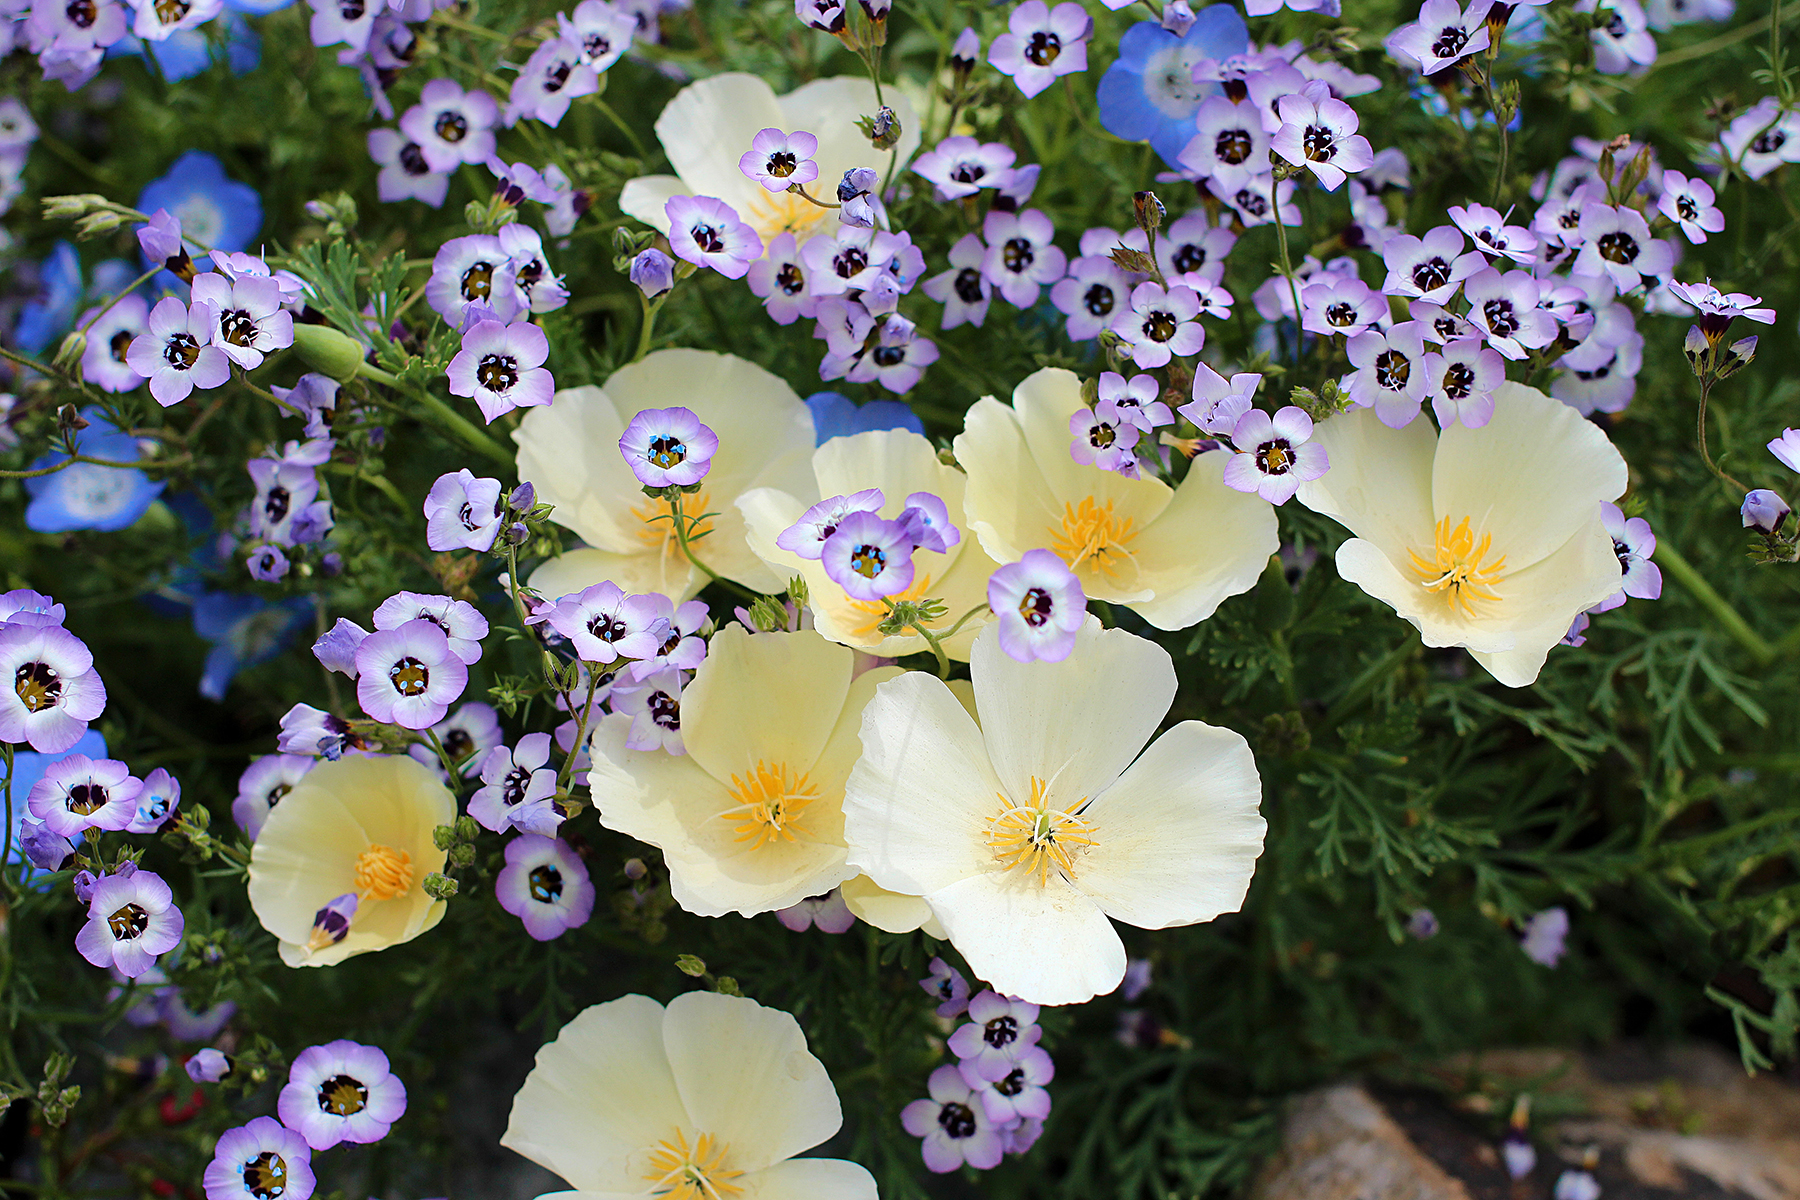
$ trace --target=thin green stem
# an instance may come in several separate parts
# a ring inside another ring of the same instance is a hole
[[[0,846],[0,881],[4,881],[6,888],[10,891],[10,880],[7,874],[13,837],[12,833],[14,816],[12,788],[14,769],[14,752],[11,744],[0,742],[0,760],[4,761],[5,773],[4,782],[0,786],[0,792],[4,792],[5,816],[6,820],[4,844]]]
[[[688,520],[682,512],[682,492],[670,491],[669,498],[673,526],[678,544],[688,561],[705,574],[714,582],[722,585],[753,601],[758,598],[757,593],[719,574],[699,559],[693,552],[689,543],[689,533]]]
[[[631,361],[636,362],[644,358],[648,353],[652,344],[656,318],[668,296],[672,294],[672,289],[653,300],[646,298],[640,290],[639,295],[643,313],[639,339],[635,353]]]
[[[557,784],[559,792],[567,788],[577,759],[585,742],[599,677],[595,664],[584,664],[588,678],[588,687],[582,711],[579,717],[575,738],[559,772]]]
[[[87,321],[77,328],[77,332],[85,334],[90,327],[101,319],[122,299],[133,292],[165,268],[159,264],[140,276],[112,297]]]
[[[1777,659],[1777,649],[1753,629],[1748,623],[1666,539],[1658,543],[1655,556],[1656,562],[1705,609],[1709,612],[1723,629],[1762,665],[1768,665]]]
[[[1296,328],[1294,352],[1296,363],[1299,359],[1301,343],[1299,328],[1303,322],[1297,284],[1293,275],[1284,223],[1280,209],[1278,182],[1271,177],[1270,186],[1271,193],[1270,198],[1273,220],[1277,236],[1279,261],[1283,276],[1287,280],[1293,305]]]
[[[1700,380],[1700,398],[1697,406],[1696,425],[1697,446],[1708,469],[1718,478],[1729,485],[1738,493],[1747,492],[1745,486],[1719,467],[1710,454],[1707,442],[1707,411],[1711,390],[1717,380],[1713,368],[1714,352],[1710,347],[1707,352],[1706,369]]]
[[[509,468],[514,467],[514,456],[502,446],[421,385],[414,394],[422,407],[452,432],[470,448]]]

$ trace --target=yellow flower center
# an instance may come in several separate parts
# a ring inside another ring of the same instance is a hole
[[[1043,886],[1053,865],[1066,879],[1074,879],[1073,855],[1096,843],[1094,825],[1079,814],[1088,797],[1082,797],[1061,810],[1051,807],[1046,797],[1047,783],[1034,776],[1030,779],[1030,798],[1023,805],[999,793],[1002,808],[989,822],[985,839],[1004,869],[1025,868],[1027,874],[1035,873]]]
[[[643,1177],[651,1183],[651,1194],[667,1197],[671,1200],[719,1200],[723,1197],[742,1193],[743,1187],[726,1181],[742,1176],[744,1171],[728,1169],[724,1166],[729,1150],[729,1144],[716,1143],[709,1134],[699,1134],[691,1148],[682,1130],[676,1129],[673,1140],[660,1141],[649,1159],[650,1170]]]
[[[756,196],[748,205],[742,217],[761,237],[765,243],[785,232],[795,233],[797,243],[804,243],[809,235],[825,223],[832,215],[831,211],[818,206],[798,195],[788,192],[770,193],[758,187]]]
[[[1409,551],[1413,569],[1427,590],[1441,593],[1451,609],[1470,619],[1477,616],[1477,603],[1501,600],[1495,589],[1504,579],[1505,555],[1489,558],[1492,540],[1491,533],[1483,533],[1478,542],[1470,529],[1470,518],[1465,516],[1453,531],[1448,516],[1437,523],[1433,558],[1427,559],[1415,551]]]
[[[735,823],[736,841],[754,841],[753,850],[777,840],[795,841],[795,833],[808,834],[802,823],[805,809],[818,798],[818,792],[805,773],[793,771],[787,764],[759,760],[754,768],[743,776],[733,775],[730,793],[736,804],[719,815],[722,820]]]
[[[655,497],[635,506],[630,511],[643,522],[636,535],[648,546],[659,547],[664,554],[679,556],[679,544],[676,540],[671,502],[667,498]],[[712,531],[712,519],[704,516],[696,522],[693,517],[710,512],[708,493],[703,489],[682,498],[682,512],[690,527],[689,540],[693,541]]]
[[[878,626],[888,615],[888,608],[879,602],[852,600],[849,605],[856,615],[848,630],[853,636],[866,639],[874,637]],[[889,597],[890,601],[916,601],[927,597],[933,578],[929,574],[919,573],[909,587],[899,594]],[[948,618],[947,612],[943,618],[923,622],[928,628],[943,624]]]
[[[1084,564],[1109,577],[1116,577],[1132,554],[1128,546],[1137,533],[1133,519],[1115,513],[1115,501],[1109,499],[1102,506],[1090,495],[1076,505],[1067,502],[1060,527],[1051,527],[1052,548],[1069,566],[1072,571],[1078,571]]]
[[[372,844],[357,858],[354,868],[354,880],[360,898],[378,901],[392,899],[407,893],[413,887],[414,873],[409,853],[380,844]]]

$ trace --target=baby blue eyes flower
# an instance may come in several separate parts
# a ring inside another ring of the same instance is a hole
[[[52,474],[28,479],[25,484],[31,499],[25,514],[26,525],[37,532],[56,533],[80,530],[118,531],[135,524],[165,487],[162,482],[153,482],[140,469],[79,463]],[[142,457],[138,442],[112,425],[96,405],[81,412],[90,427],[76,434],[76,450],[81,456],[119,463],[137,463]],[[69,456],[56,451],[32,462],[33,470],[55,465]]]
[[[883,520],[878,513],[867,510],[847,513],[821,547],[820,560],[828,576],[854,599],[872,603],[907,590],[914,578],[913,552],[916,545],[900,522]]]
[[[1000,649],[1017,661],[1061,662],[1069,656],[1087,616],[1087,600],[1079,582],[1059,557],[1048,549],[1028,550],[1019,562],[1000,567],[990,578],[987,593],[988,604],[998,619]]]
[[[530,938],[546,942],[586,923],[592,914],[596,892],[584,863],[569,844],[561,839],[524,833],[506,843],[506,865],[495,879],[495,895],[504,910],[521,919]]]
[[[1013,79],[1026,98],[1037,96],[1058,77],[1087,70],[1087,39],[1093,31],[1093,22],[1079,3],[1060,3],[1053,10],[1042,0],[1025,0],[1014,9],[1009,19],[1009,32],[996,38],[989,49],[989,64]]]
[[[205,152],[189,151],[176,160],[167,174],[146,186],[135,204],[140,212],[153,213],[162,208],[179,221],[191,255],[206,249],[237,251],[248,249],[262,225],[263,213],[259,195],[254,188],[227,178],[220,160]]]
[[[818,140],[813,134],[803,131],[787,133],[778,128],[764,128],[752,139],[751,148],[740,157],[739,170],[773,194],[788,190],[790,186],[812,183],[818,178],[819,168],[813,157],[818,147]]]
[[[1101,123],[1106,130],[1128,141],[1147,141],[1170,166],[1178,166],[1179,155],[1194,135],[1194,119],[1203,99],[1220,93],[1217,84],[1194,82],[1191,68],[1205,58],[1221,59],[1247,52],[1250,43],[1243,18],[1232,5],[1218,3],[1200,8],[1186,34],[1178,36],[1152,21],[1141,22],[1128,29],[1119,41],[1119,57],[1104,73],[1097,88]]]
[[[719,445],[718,436],[685,407],[646,409],[635,415],[619,439],[620,452],[640,483],[648,487],[686,487],[699,483],[706,475]]]

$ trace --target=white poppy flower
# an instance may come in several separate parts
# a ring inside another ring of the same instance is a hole
[[[842,1125],[840,1102],[825,1068],[808,1050],[804,1034],[790,1015],[747,999],[708,992],[688,992],[663,1005],[636,993],[586,1009],[538,1052],[533,1070],[514,1099],[503,1145],[563,1177],[577,1190],[553,1194],[560,1200],[605,1200],[651,1194],[675,1200],[719,1200],[725,1198],[876,1200],[876,1184],[864,1167],[839,1159],[793,1157],[833,1137]]]
[[[965,431],[955,439],[955,456],[969,474],[963,503],[971,526],[987,554],[1000,563],[1016,562],[1030,549],[1051,549],[1070,566],[1088,597],[1128,605],[1160,629],[1183,629],[1210,616],[1224,599],[1251,588],[1278,547],[1277,521],[1271,506],[1257,496],[1231,490],[1221,481],[1228,453],[1205,453],[1194,459],[1179,489],[1148,477],[1133,479],[1072,460],[1069,451],[1068,418],[1082,406],[1080,379],[1070,371],[1049,367],[1026,378],[1015,390],[1011,407],[986,396],[967,413]]]
[[[754,914],[782,909],[826,891],[857,874],[845,865],[842,806],[844,783],[858,754],[862,711],[878,684],[900,672],[882,667],[855,676],[855,654],[811,631],[753,634],[731,623],[716,635],[692,682],[681,692],[679,719],[686,755],[629,749],[630,717],[616,713],[603,720],[591,738],[589,785],[602,824],[662,849],[678,904],[697,915]]]
[[[1126,969],[1126,951],[1109,918],[1151,930],[1198,923],[1240,908],[1264,840],[1259,777],[1246,741],[1235,732],[1185,720],[1145,746],[1167,713],[1177,687],[1171,657],[1159,645],[1089,619],[1069,657],[1060,663],[1018,663],[1003,653],[993,626],[977,637],[970,662],[978,723],[941,679],[913,671],[881,685],[863,715],[863,754],[847,783],[844,809],[851,864],[882,888],[922,896],[974,973],[998,992],[1042,1004],[1076,1004],[1118,987]]]
[[[817,630],[831,640],[875,656],[892,658],[928,649],[917,633],[884,637],[875,628],[887,613],[880,603],[855,600],[830,578],[816,554],[811,560],[777,546],[776,539],[819,500],[877,487],[886,501],[879,515],[897,520],[911,495],[923,492],[938,496],[965,537],[942,553],[920,547],[913,553],[914,583],[891,600],[939,599],[947,608],[947,616],[929,625],[935,632],[948,628],[973,607],[984,604],[987,579],[998,566],[968,534],[963,502],[966,476],[941,462],[927,438],[899,429],[871,431],[829,439],[812,454],[815,483],[799,494],[766,487],[745,493],[739,500],[750,548],[781,577],[804,577]],[[944,645],[949,656],[965,661],[975,634],[990,616],[984,612],[972,618]]]
[[[782,233],[791,231],[799,241],[837,224],[837,212],[785,191],[772,193],[739,169],[740,159],[762,129],[801,130],[817,137],[818,181],[811,194],[828,201],[843,173],[858,166],[885,166],[891,152],[874,151],[855,123],[858,116],[878,111],[873,86],[864,78],[838,77],[815,80],[782,97],[758,76],[733,72],[701,80],[683,89],[665,107],[654,127],[676,174],[645,176],[627,182],[620,196],[620,210],[668,234],[665,204],[676,195],[711,196],[729,205],[766,243]],[[907,97],[891,90],[886,97],[902,127],[897,161],[905,165],[919,146],[919,120]]]
[[[722,575],[764,592],[779,591],[785,583],[745,545],[744,522],[734,502],[741,493],[764,486],[795,493],[812,486],[808,462],[815,441],[811,413],[787,384],[763,369],[733,356],[688,349],[668,349],[618,370],[603,387],[585,386],[558,392],[552,405],[532,409],[515,432],[520,479],[534,484],[539,502],[556,505],[551,519],[578,534],[588,545],[541,565],[528,582],[551,600],[609,580],[633,595],[659,591],[678,604],[699,592],[707,577],[684,557],[672,530],[669,501],[649,498],[619,450],[619,439],[632,417],[644,410],[678,405],[688,409],[717,434],[720,444],[700,491],[682,498],[687,516],[711,513],[690,545],[695,556]]]
[[[1395,430],[1381,423],[1372,410],[1357,410],[1320,424],[1314,438],[1330,453],[1331,472],[1300,487],[1298,499],[1356,534],[1336,551],[1338,573],[1417,627],[1427,647],[1463,646],[1503,685],[1522,688],[1536,680],[1550,648],[1561,640],[1575,616],[1619,590],[1622,570],[1602,520],[1600,502],[1614,500],[1627,488],[1627,465],[1599,428],[1559,401],[1515,382],[1495,388],[1493,416],[1479,429],[1457,424],[1437,433],[1425,419]]]

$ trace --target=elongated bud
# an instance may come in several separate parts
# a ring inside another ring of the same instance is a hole
[[[877,151],[891,150],[899,141],[903,131],[901,123],[892,108],[883,105],[873,117],[865,116],[858,118],[858,126]]]
[[[1758,339],[1756,335],[1752,335],[1731,344],[1719,356],[1718,375],[1720,379],[1728,378],[1750,364],[1755,357]]]
[[[1683,353],[1690,363],[1691,368],[1697,377],[1703,374],[1705,361],[1709,348],[1709,343],[1702,330],[1698,325],[1690,326],[1684,342]]]
[[[363,365],[366,348],[359,342],[331,326],[298,322],[293,325],[293,349],[308,367],[342,383],[354,377]]]
[[[52,360],[53,367],[65,371],[71,370],[84,354],[87,344],[86,334],[78,330],[70,333],[64,338]]]
[[[1137,226],[1148,234],[1152,233],[1161,228],[1166,212],[1165,207],[1152,191],[1141,191],[1133,194],[1133,202]]]
[[[1775,492],[1765,489],[1757,489],[1747,493],[1740,510],[1743,526],[1768,535],[1776,534],[1792,511],[1787,502]]]

